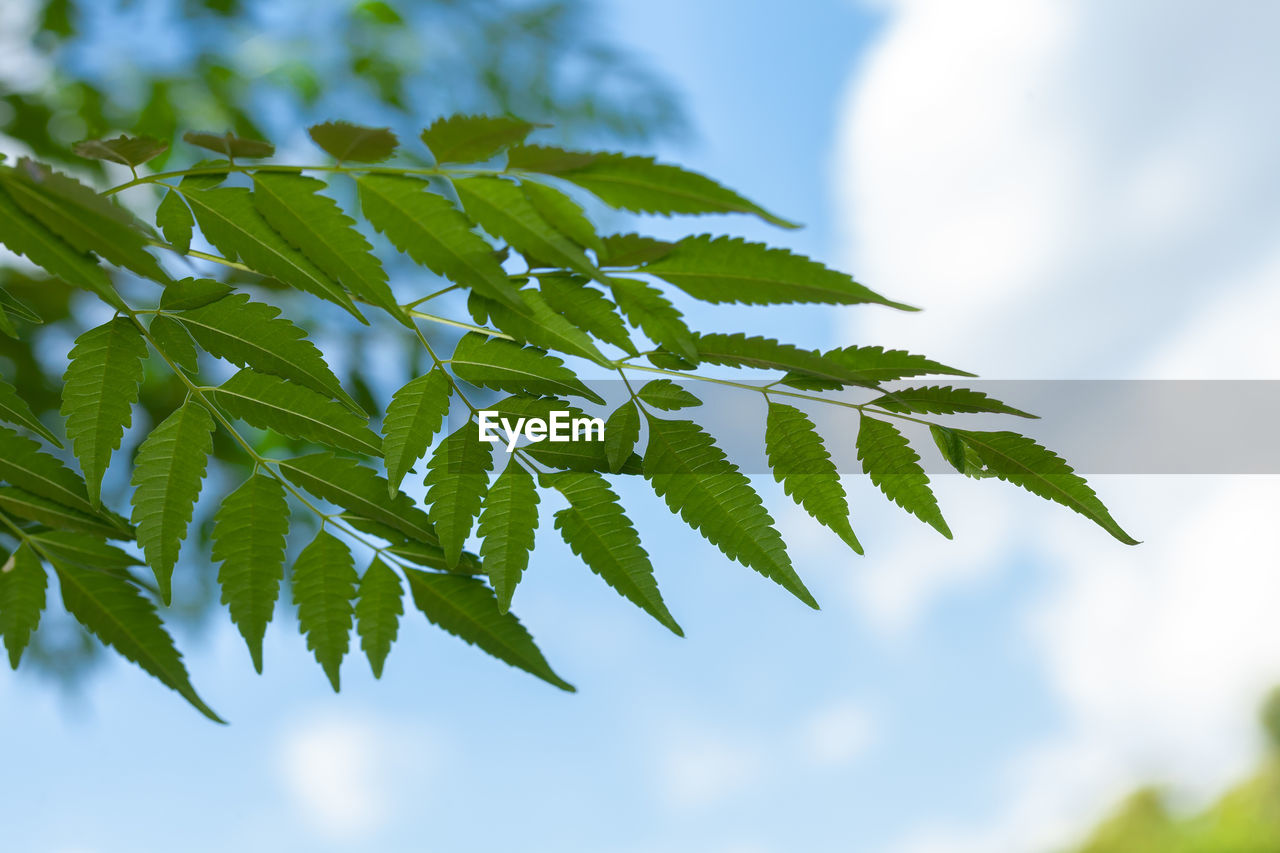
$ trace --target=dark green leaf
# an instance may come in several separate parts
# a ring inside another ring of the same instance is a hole
[[[686,389],[668,379],[663,378],[650,381],[643,386],[637,394],[642,401],[656,408],[666,411],[671,411],[702,405],[702,401]]]
[[[36,433],[46,440],[58,447],[62,446],[58,440],[36,417],[28,405],[18,394],[15,388],[0,378],[0,421],[17,425]]]
[[[616,302],[633,326],[639,327],[650,340],[696,365],[699,356],[694,337],[683,320],[682,315],[666,298],[658,288],[638,280],[611,278],[610,283]]]
[[[340,665],[348,650],[354,614],[353,602],[358,581],[350,551],[346,544],[322,530],[299,555],[292,569],[293,602],[297,605],[300,630],[307,637],[307,645],[323,668],[335,692],[340,688]]]
[[[202,278],[186,278],[169,284],[161,294],[160,309],[168,311],[183,311],[202,307],[218,300],[232,293],[232,288],[220,282]]]
[[[484,496],[477,531],[482,540],[480,556],[496,595],[500,612],[507,613],[513,594],[529,562],[529,555],[533,548],[538,516],[537,506],[539,501],[533,476],[512,458]]]
[[[597,290],[577,282],[555,277],[543,277],[540,281],[540,290],[548,306],[578,328],[605,342],[621,348],[631,356],[638,352],[615,305]]]
[[[783,484],[784,491],[811,516],[835,532],[856,552],[862,554],[863,550],[850,525],[847,499],[837,470],[812,422],[803,412],[791,406],[770,401],[768,408],[765,441],[768,462],[776,480]]]
[[[889,411],[906,413],[935,414],[995,413],[1013,415],[1026,418],[1039,417],[1009,406],[979,391],[945,386],[930,386],[894,390],[867,403]]]
[[[362,577],[358,591],[359,598],[354,607],[357,632],[361,638],[361,645],[369,661],[375,678],[380,678],[386,658],[398,632],[399,618],[403,613],[403,590],[398,576],[379,559],[375,558]]]
[[[629,400],[612,413],[605,423],[605,452],[610,473],[619,473],[627,460],[632,456],[635,444],[639,437],[640,429],[640,413],[633,401]]]
[[[148,328],[148,333],[158,350],[170,360],[190,374],[197,374],[199,368],[198,355],[195,345],[190,335],[182,324],[169,315],[158,314],[153,317]]]
[[[520,143],[534,129],[535,125],[513,117],[455,115],[438,119],[422,133],[422,139],[439,163],[473,163],[485,161],[499,153],[503,148]]]
[[[948,538],[953,537],[942,515],[935,496],[929,486],[929,480],[919,462],[919,457],[896,427],[889,423],[870,417],[864,413],[861,417],[856,444],[858,457],[870,479],[889,499],[927,523]]]
[[[520,341],[545,349],[558,351],[590,360],[612,369],[612,363],[592,342],[588,335],[551,307],[537,290],[526,288],[515,293],[521,301],[520,308],[513,308],[503,303],[497,303],[473,293],[467,302],[473,314],[487,319],[504,332]]]
[[[140,165],[158,156],[168,150],[168,143],[147,136],[133,137],[122,135],[113,139],[103,140],[86,140],[74,144],[73,152],[79,156],[89,159],[103,160],[133,167]]]
[[[44,608],[47,576],[39,558],[29,544],[23,543],[0,567],[0,635],[8,652],[11,667],[16,670],[31,635],[37,628]]]
[[[584,397],[598,403],[604,403],[603,399],[581,382],[571,370],[559,359],[533,347],[523,347],[517,343],[472,332],[467,334],[459,341],[450,362],[456,374],[463,379],[478,386],[515,393],[528,393],[538,395],[568,394]]]
[[[228,605],[231,619],[244,638],[257,672],[262,673],[262,646],[266,628],[272,618],[282,577],[289,517],[284,487],[277,479],[261,474],[254,474],[222,501],[216,514],[213,535],[212,560],[219,562],[218,581],[222,591],[221,602]]]
[[[391,157],[398,146],[398,138],[389,128],[375,128],[356,125],[343,121],[330,121],[307,128],[309,135],[318,146],[340,162],[379,163]]]
[[[532,181],[523,181],[521,188],[527,200],[544,220],[559,232],[583,248],[593,249],[598,253],[603,252],[604,246],[594,226],[587,217],[583,210],[573,199],[556,189],[546,185]]]
[[[441,544],[428,517],[409,497],[398,491],[389,498],[387,481],[371,470],[353,461],[337,457],[330,453],[319,453],[278,462],[281,472],[294,484],[316,496],[353,513],[380,523],[420,542],[435,545]]]
[[[457,565],[466,539],[479,512],[488,484],[488,475],[493,467],[493,446],[479,439],[476,424],[467,423],[440,442],[431,456],[426,477],[428,514],[438,536],[450,568]]]
[[[187,132],[183,134],[183,140],[190,144],[213,151],[229,158],[265,158],[273,156],[275,150],[272,144],[263,141],[242,138],[229,131],[222,135],[205,132]]]
[[[633,233],[604,236],[602,240],[604,250],[597,254],[599,265],[607,267],[633,267],[657,261],[667,256],[676,248],[677,244]]]
[[[408,383],[394,394],[383,423],[383,455],[386,461],[389,488],[393,491],[398,489],[406,473],[425,453],[448,413],[452,387],[444,369],[436,368]]]
[[[597,274],[593,265],[581,249],[549,224],[538,212],[515,182],[492,177],[482,176],[455,180],[454,185],[465,210],[486,232],[506,242],[514,249],[529,258],[552,267],[569,269],[589,276]]]
[[[246,369],[239,372],[210,393],[215,403],[230,414],[254,426],[292,437],[315,442],[335,448],[376,456],[381,452],[381,441],[367,426],[367,422],[325,397],[305,387],[265,374]]]

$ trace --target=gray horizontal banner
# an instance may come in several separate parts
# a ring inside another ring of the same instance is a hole
[[[925,425],[909,420],[914,418],[964,430],[1018,432],[1057,452],[1080,474],[1280,475],[1280,381],[1116,380],[996,380],[947,383],[926,380],[886,383],[888,393],[939,385],[972,389],[1014,408],[1041,416],[1037,419],[990,413],[964,414],[885,413],[866,410],[873,418],[894,424],[909,441],[929,474],[954,473]],[[813,422],[839,472],[861,474],[856,445],[862,411],[850,406],[867,403],[882,395],[866,388],[821,393],[740,381],[737,388],[703,381],[675,380],[703,401],[700,406],[664,411],[650,404],[645,407],[656,418],[693,421],[714,437],[716,444],[744,474],[770,473],[765,451],[766,399],[801,410]],[[590,392],[605,400],[604,406],[567,393],[560,398],[579,411],[561,419],[561,438],[574,429],[573,418],[606,418],[631,397],[622,380],[585,381]],[[487,418],[496,451],[505,453],[510,435],[501,422],[503,393],[479,389],[469,396],[478,407],[494,407],[496,414]],[[530,442],[522,429],[517,444],[549,459],[587,458],[592,449],[570,443]],[[599,425],[583,423],[576,428],[583,441],[598,441]],[[649,429],[642,416],[636,452],[643,457]],[[455,410],[450,417],[453,430],[466,423],[466,409]],[[630,383],[639,392],[646,383],[646,377]],[[516,418],[509,415],[506,427],[516,427]],[[677,441],[689,437],[686,431],[673,437]]]

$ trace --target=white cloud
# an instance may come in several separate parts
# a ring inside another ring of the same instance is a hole
[[[681,808],[696,808],[711,805],[747,788],[760,777],[764,762],[762,751],[755,742],[744,739],[730,739],[716,733],[705,732],[698,736],[685,737],[666,747],[662,759],[659,782],[661,789],[669,804]]]
[[[874,742],[875,730],[873,718],[862,705],[854,702],[841,702],[816,710],[804,724],[799,734],[801,747],[808,760],[818,766],[845,766],[860,758]]]
[[[1258,378],[1280,376],[1280,255],[1273,235],[1280,233],[1280,128],[1270,89],[1280,70],[1271,35],[1280,24],[1280,5],[1206,0],[1060,3],[1049,0],[903,0],[892,4],[887,32],[850,88],[835,164],[849,252],[845,265],[882,292],[926,307],[921,315],[859,312],[857,339],[912,348],[992,377]],[[1034,507],[992,484],[967,483],[957,522],[958,542],[937,544],[905,530],[875,563],[896,577],[859,580],[856,599],[883,628],[908,629],[940,593],[999,567],[1014,539],[1051,570],[1050,582],[1026,625],[1065,720],[1060,730],[1010,763],[998,817],[979,825],[923,827],[895,849],[908,853],[1050,850],[1086,825],[1130,786],[1155,777],[1203,797],[1246,767],[1256,750],[1253,716],[1262,691],[1280,676],[1280,628],[1269,605],[1280,598],[1280,569],[1270,537],[1280,497],[1276,479],[1105,478],[1097,483],[1113,511],[1147,543],[1125,550],[1056,506]]]
[[[399,805],[413,788],[422,786],[421,772],[430,764],[430,753],[421,734],[371,717],[316,715],[292,725],[282,738],[277,755],[277,768],[284,787],[313,835],[336,841],[348,841],[380,831],[395,817]]]

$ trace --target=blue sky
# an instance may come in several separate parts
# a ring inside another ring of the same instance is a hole
[[[770,483],[759,483],[824,611],[815,613],[721,555],[671,517],[642,483],[624,488],[686,640],[674,639],[582,568],[545,523],[515,608],[578,695],[563,695],[408,617],[380,683],[354,655],[343,668],[344,692],[335,697],[285,614],[268,631],[265,676],[253,676],[242,642],[228,625],[182,640],[197,685],[232,725],[214,728],[136,668],[112,663],[72,700],[27,675],[0,674],[0,720],[6,776],[0,807],[6,850],[58,853],[351,850],[761,853],[847,851],[950,853],[1048,850],[1134,782],[1154,776],[1202,793],[1248,764],[1252,751],[1249,717],[1261,689],[1280,676],[1280,633],[1262,602],[1275,600],[1274,559],[1258,540],[1276,508],[1275,482],[1104,478],[1103,497],[1149,544],[1125,551],[1079,519],[992,484],[940,480],[937,490],[958,540],[947,543],[852,482],[855,522],[869,555],[858,559],[796,511]],[[706,225],[779,243],[852,270],[877,289],[931,309],[908,317],[875,310],[737,310],[698,326],[746,329],[812,345],[859,341],[905,346],[999,376],[1274,377],[1275,251],[1248,223],[1280,223],[1275,207],[1252,188],[1278,176],[1257,140],[1277,140],[1277,127],[1257,115],[1268,61],[1259,41],[1276,17],[1247,4],[1139,3],[1160,25],[1104,5],[982,0],[961,13],[936,0],[859,4],[821,0],[798,3],[620,1],[604,5],[603,21],[675,83],[696,123],[697,142],[660,152],[711,174],[809,228],[788,234],[738,219]],[[1198,69],[1194,86],[1173,71],[1183,63]]]

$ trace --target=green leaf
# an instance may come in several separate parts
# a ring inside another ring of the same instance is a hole
[[[56,436],[41,423],[24,400],[19,395],[14,387],[0,378],[0,422],[5,422],[20,426],[37,434],[57,447],[62,447]]]
[[[563,494],[571,505],[555,513],[555,525],[573,552],[584,560],[587,566],[620,594],[648,613],[678,636],[683,636],[683,632],[668,610],[658,589],[651,563],[632,524],[625,514],[617,496],[603,477],[594,473],[557,473],[543,476],[543,481]]]
[[[604,267],[632,267],[654,262],[670,254],[676,247],[675,243],[633,233],[608,235],[602,238],[603,250],[597,254],[599,264]]]
[[[272,619],[283,573],[289,512],[283,485],[277,479],[261,474],[254,474],[221,502],[215,517],[211,558],[220,564],[217,577],[221,590],[221,603],[228,605],[231,619],[245,640],[256,671],[261,674],[263,666],[263,641],[267,625]]]
[[[600,340],[618,347],[633,356],[638,352],[615,305],[598,291],[579,282],[548,276],[540,279],[539,288],[548,306],[554,311],[565,317],[570,323]]]
[[[19,488],[0,487],[0,508],[16,516],[61,529],[83,531],[114,539],[132,538],[132,533],[126,528],[122,528],[98,515],[76,509]]]
[[[426,477],[428,514],[438,536],[450,569],[458,564],[465,541],[470,533],[474,519],[478,515],[488,484],[488,474],[493,468],[493,445],[479,440],[477,426],[468,422],[439,442],[428,463]]]
[[[538,516],[537,508],[539,500],[534,479],[528,471],[512,458],[499,475],[484,497],[477,531],[482,540],[480,556],[495,591],[500,612],[505,613],[509,610],[514,591],[528,565],[530,552],[533,548]]]
[[[235,294],[176,315],[205,350],[236,365],[287,379],[338,400],[358,414],[365,414],[343,389],[318,349],[307,339],[304,331],[286,319],[279,317],[280,310],[274,306],[253,302],[244,294]]]
[[[133,167],[140,165],[158,156],[169,149],[168,143],[148,136],[130,137],[125,134],[112,139],[104,140],[87,140],[75,143],[72,149],[76,155],[89,159],[103,160]]]
[[[523,347],[517,343],[472,332],[460,339],[450,361],[455,373],[461,378],[477,386],[517,393],[544,395],[568,394],[583,397],[602,404],[604,400],[579,380],[574,372],[565,366],[562,360],[534,347]]]
[[[924,414],[951,414],[988,413],[1007,414],[1027,418],[1038,418],[1038,416],[1019,410],[976,390],[946,386],[929,386],[895,390],[871,401],[866,405],[877,406],[888,411]]]
[[[43,451],[38,443],[4,427],[0,427],[0,481],[4,481],[37,495],[89,514],[96,512],[88,497],[85,483],[76,473],[65,467],[59,459]]]
[[[184,255],[189,251],[195,220],[190,210],[179,193],[173,190],[168,190],[157,208],[155,216],[157,224],[170,244]]]
[[[161,295],[160,308],[165,311],[183,311],[202,307],[214,302],[232,293],[232,287],[217,281],[200,278],[186,278],[167,285]]]
[[[773,521],[749,481],[715,444],[712,437],[691,421],[661,419],[646,413],[649,432],[643,474],[668,507],[730,558],[738,561],[777,583],[811,607],[817,609],[817,603],[792,568],[783,540],[773,526]]]
[[[517,184],[511,181],[492,177],[482,176],[453,180],[454,185],[465,210],[486,232],[506,242],[514,249],[527,257],[552,267],[565,268],[590,276],[599,274],[581,249],[547,222],[530,202]]]
[[[956,430],[967,447],[972,448],[990,473],[1001,479],[1019,486],[1039,496],[1067,507],[1093,521],[1121,542],[1131,545],[1140,544],[1118,525],[1092,489],[1061,457],[1027,437],[1009,431],[991,432]]]
[[[309,127],[308,132],[313,141],[322,149],[340,162],[378,163],[390,159],[398,146],[398,138],[389,128],[375,128],[356,125],[343,121],[331,121]]]
[[[85,475],[90,501],[95,507],[99,504],[101,483],[113,452],[119,448],[125,428],[131,424],[131,407],[138,399],[147,347],[142,335],[132,321],[123,317],[116,318],[81,335],[70,352],[70,362],[64,376],[61,412],[66,420],[66,432]]]
[[[435,434],[440,428],[448,414],[451,395],[451,383],[443,369],[436,368],[408,383],[394,394],[384,419],[382,453],[386,461],[389,490],[396,491],[407,472],[426,452]]]
[[[16,298],[4,288],[0,286],[0,308],[5,309],[0,314],[7,312],[27,322],[34,324],[43,324],[44,320],[40,315]]]
[[[660,410],[671,411],[689,407],[701,406],[703,402],[686,389],[668,379],[663,378],[650,381],[643,386],[637,394],[642,401]]]
[[[387,481],[371,470],[354,461],[337,457],[330,453],[319,453],[277,462],[282,473],[294,484],[316,496],[353,513],[380,523],[420,542],[438,546],[440,542],[428,516],[407,496],[399,491],[389,498]]]
[[[106,542],[104,538],[80,532],[51,529],[28,533],[28,537],[53,559],[70,562],[82,567],[100,571],[123,572],[143,564],[130,554]]]
[[[198,374],[199,366],[198,355],[194,342],[185,328],[179,322],[169,315],[155,315],[150,322],[148,333],[156,348],[166,357],[190,374]]]
[[[514,287],[492,252],[492,247],[472,229],[470,221],[446,199],[429,191],[427,182],[406,176],[364,175],[357,179],[361,204],[366,217],[376,230],[385,234],[396,247],[427,268],[450,281],[517,308],[523,307]]]
[[[522,142],[536,125],[517,118],[506,116],[480,116],[454,115],[438,119],[422,133],[421,138],[439,163],[473,163],[485,161],[496,155],[504,148]]]
[[[650,340],[687,360],[696,364],[699,359],[694,337],[683,320],[682,315],[661,292],[658,288],[638,280],[611,278],[609,282],[617,304],[633,326],[638,326]]]
[[[300,630],[306,637],[308,649],[312,650],[336,693],[340,687],[339,673],[341,663],[348,650],[354,614],[353,600],[358,582],[350,550],[345,543],[322,530],[299,555],[292,569],[293,598],[297,607]]]
[[[784,492],[811,516],[835,532],[857,553],[862,554],[863,550],[849,523],[849,508],[839,474],[811,420],[800,409],[770,401],[768,408],[765,441],[767,460],[776,480],[783,484]]]
[[[408,569],[406,575],[415,604],[430,622],[512,666],[522,669],[568,692],[574,692],[573,686],[561,679],[551,668],[527,631],[513,614],[499,612],[494,592],[482,582],[471,577],[449,574],[438,574]]]
[[[97,295],[116,308],[123,308],[123,303],[104,271],[92,256],[77,250],[70,244],[19,208],[0,182],[0,242],[15,253],[25,257],[54,276]]]
[[[975,375],[947,366],[922,356],[899,350],[887,350],[878,346],[851,346],[827,351],[820,355],[821,367],[811,365],[803,368],[803,372],[790,373],[782,379],[783,384],[806,390],[821,390],[845,384],[872,384],[920,375],[952,375],[970,377]]]
[[[209,392],[218,406],[233,416],[261,429],[272,430],[280,434],[340,449],[377,456],[381,453],[381,441],[367,426],[366,421],[325,397],[305,387],[265,374],[246,369],[240,371],[216,389]]]
[[[935,444],[948,462],[959,472],[976,479],[995,476],[989,472],[975,450],[967,445],[956,430],[931,423],[929,429]]]
[[[906,310],[915,310],[902,304],[891,301],[858,283],[849,276],[790,251],[736,238],[701,235],[682,239],[671,253],[642,267],[641,271],[664,279],[698,299],[713,303],[733,302],[758,305],[794,303],[847,304],[876,303]]]
[[[640,429],[640,413],[634,402],[629,400],[612,413],[606,421],[605,430],[605,452],[608,463],[608,470],[612,473],[619,473],[627,460],[632,456],[635,444],[639,437]]]
[[[386,658],[397,636],[400,617],[403,613],[403,590],[398,576],[379,559],[375,558],[362,577],[358,592],[359,598],[355,605],[356,629],[375,678],[380,678]]]
[[[187,132],[183,134],[183,140],[190,144],[213,151],[229,158],[265,158],[273,156],[275,150],[273,145],[264,141],[242,138],[228,131],[222,135],[206,132]]]
[[[192,686],[181,657],[150,601],[141,595],[131,582],[117,575],[78,567],[69,563],[55,562],[54,567],[58,574],[64,606],[82,625],[106,644],[178,693],[209,719],[219,723],[224,722],[203,701]]]
[[[39,558],[29,544],[23,543],[0,567],[0,635],[4,641],[12,669],[17,670],[22,655],[39,623],[45,604],[47,576]]]
[[[335,201],[321,192],[327,185],[322,181],[301,175],[258,172],[254,176],[254,204],[268,224],[331,278],[365,301],[381,307],[403,324],[410,325],[387,282],[387,276],[380,262],[372,253],[370,245]]]
[[[871,417],[863,413],[861,417],[856,443],[858,459],[871,480],[890,500],[930,525],[949,539],[953,537],[942,515],[935,496],[929,486],[929,479],[919,463],[919,457],[899,430],[891,424]]]
[[[189,400],[171,414],[150,433],[139,448],[131,481],[135,488],[132,499],[132,520],[137,529],[137,540],[155,574],[163,602],[167,605],[171,602],[171,578],[204,478],[208,456],[212,451],[212,435],[215,425],[210,413],[199,403]]]
[[[613,207],[634,212],[667,215],[686,214],[733,213],[753,214],[772,224],[788,228],[799,226],[772,214],[745,198],[705,176],[673,165],[658,163],[653,158],[612,153],[591,154],[586,162],[575,162],[567,156],[578,152],[561,152],[559,158],[548,156],[555,149],[543,149],[539,170],[527,165],[531,160],[518,157],[510,165],[557,175],[586,189]]]
[[[94,253],[111,263],[131,270],[145,277],[164,282],[168,279],[155,258],[146,251],[146,237],[141,224],[129,211],[73,178],[53,170],[43,164],[23,158],[16,169],[0,168],[0,183],[18,206],[79,251]]]
[[[207,189],[189,189],[183,185],[180,190],[190,206],[205,237],[228,259],[241,261],[256,271],[341,306],[362,322],[366,322],[347,294],[310,260],[295,249],[269,225],[256,208],[250,190],[240,187],[222,187]]]
[[[502,331],[521,341],[548,350],[554,350],[591,360],[612,370],[612,363],[591,341],[588,335],[551,307],[538,290],[527,288],[516,292],[522,303],[518,309],[485,298],[474,292],[467,303],[478,322],[490,321]]]
[[[544,220],[559,232],[581,247],[595,250],[598,254],[604,251],[604,245],[595,228],[582,209],[573,199],[558,190],[546,185],[532,181],[522,181],[521,188],[527,200]]]
[[[519,145],[511,148],[508,153],[507,160],[508,170],[514,172],[532,172],[542,174],[555,175],[570,170],[583,168],[603,156],[599,153],[571,151],[552,146],[528,145]]]

